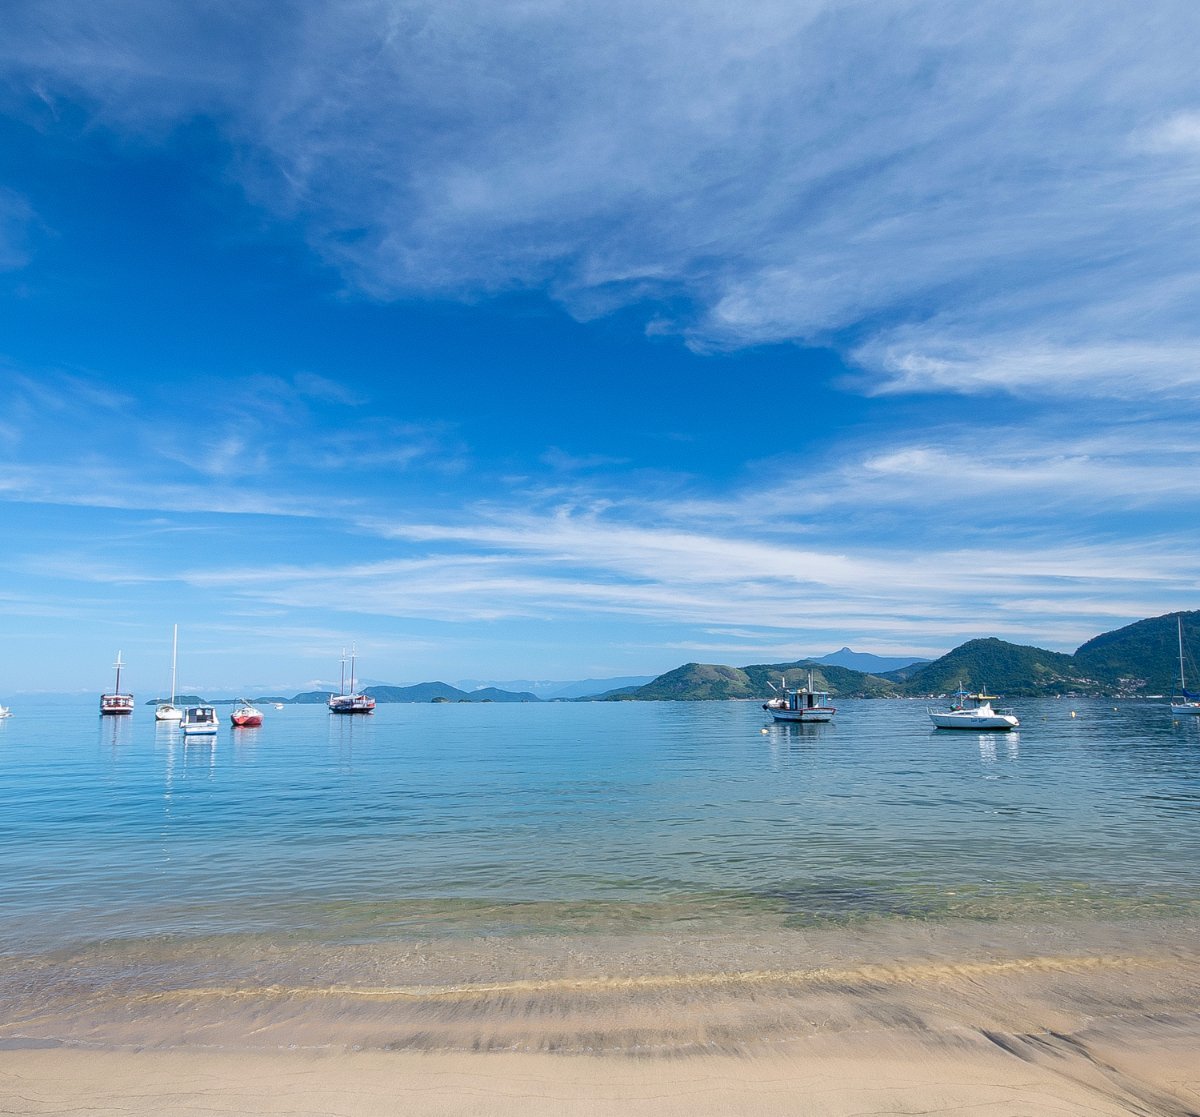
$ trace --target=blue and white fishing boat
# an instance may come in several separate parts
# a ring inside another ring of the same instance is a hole
[[[836,713],[836,708],[831,704],[828,692],[814,690],[813,671],[808,671],[807,686],[793,690],[786,687],[785,680],[781,678],[779,696],[768,701],[762,705],[776,722],[809,723],[829,722]],[[768,682],[772,689],[777,689]]]

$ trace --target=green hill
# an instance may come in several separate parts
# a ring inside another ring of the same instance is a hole
[[[911,695],[949,693],[961,685],[971,690],[985,689],[1008,696],[1027,696],[1050,695],[1066,692],[1083,693],[1107,693],[1106,685],[1084,675],[1071,655],[1009,643],[993,637],[969,641],[910,675],[901,685],[904,693]]]
[[[374,698],[378,704],[405,703],[423,703],[438,700],[457,702],[536,702],[541,700],[531,693],[505,691],[492,688],[469,692],[439,681],[401,687],[385,685],[369,686],[363,692]],[[294,704],[324,704],[329,698],[329,691],[312,691],[298,694],[289,701]]]
[[[614,696],[611,700],[714,700],[755,697],[761,692],[755,691],[746,672],[738,668],[721,665],[689,663],[662,675],[645,685]]]
[[[712,664],[690,663],[670,671],[641,687],[624,689],[601,697],[609,701],[765,699],[782,685],[792,689],[806,684],[809,671],[813,674],[814,689],[827,691],[836,696],[876,697],[896,694],[895,686],[882,678],[850,669],[808,660],[789,663],[751,665],[741,668]]]
[[[1178,686],[1178,637],[1177,618],[1182,618],[1186,668],[1192,690],[1200,689],[1200,675],[1196,675],[1197,665],[1188,650],[1200,648],[1200,611],[1172,613],[1141,620],[1117,630],[1102,634],[1084,643],[1075,652],[1074,661],[1084,670],[1119,690],[1134,690],[1145,693],[1169,693]]]

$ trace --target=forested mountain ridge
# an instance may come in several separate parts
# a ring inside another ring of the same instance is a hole
[[[899,697],[949,693],[959,686],[1011,696],[1038,696],[1062,694],[1129,696],[1169,693],[1178,683],[1177,617],[1182,620],[1185,648],[1200,648],[1200,611],[1189,611],[1145,619],[1088,640],[1073,655],[1012,643],[993,637],[970,640],[930,663],[878,676],[813,660],[739,667],[696,663],[685,664],[642,686],[602,696],[606,700],[694,700],[768,698],[781,679],[791,688],[804,684],[812,670],[814,687],[840,697]],[[1200,666],[1189,659],[1189,677],[1200,690]]]

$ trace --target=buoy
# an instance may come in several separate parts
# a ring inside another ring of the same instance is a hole
[[[1071,711],[1070,717],[1074,718],[1078,716],[1077,715],[1076,711]]]
[[[763,735],[768,733],[768,729],[766,727],[762,727],[760,731]]]

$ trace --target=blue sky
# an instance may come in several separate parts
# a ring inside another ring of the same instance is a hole
[[[1200,324],[1200,8],[1193,4],[921,2],[608,3],[340,0],[230,4],[165,0],[13,0],[0,44],[0,690],[101,690],[119,648],[138,694],[164,689],[173,623],[181,628],[181,687],[206,691],[294,689],[337,676],[341,647],[356,643],[366,677],[385,681],[559,679],[657,673],[690,660],[746,664],[854,649],[931,656],[986,635],[1063,650],[1134,619],[1197,606]]]

